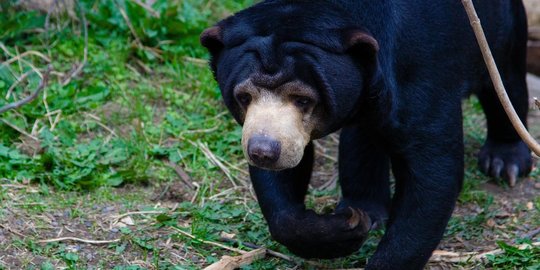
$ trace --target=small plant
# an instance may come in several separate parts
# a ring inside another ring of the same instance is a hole
[[[526,245],[514,246],[501,241],[497,242],[499,247],[503,250],[503,253],[499,255],[489,255],[488,258],[490,262],[490,266],[496,269],[515,269],[540,270],[540,247],[531,245],[528,242]]]

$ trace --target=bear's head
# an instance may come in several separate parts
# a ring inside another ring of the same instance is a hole
[[[201,34],[201,42],[211,53],[211,68],[220,87],[225,104],[239,123],[243,125],[242,146],[245,155],[251,165],[270,170],[281,170],[297,166],[302,159],[304,149],[309,142],[335,131],[355,114],[365,87],[372,81],[378,48],[378,42],[364,30],[350,27],[351,23],[346,21],[326,20],[316,15],[344,11],[332,10],[317,11],[309,1],[292,1],[285,3],[278,1],[270,1],[256,5],[218,23]]]

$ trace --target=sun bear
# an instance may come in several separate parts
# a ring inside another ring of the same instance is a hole
[[[386,229],[375,253],[368,261],[367,269],[422,269],[441,239],[461,188],[464,175],[464,153],[461,99],[472,93],[478,96],[487,118],[487,138],[478,155],[479,168],[488,176],[506,179],[512,186],[518,177],[527,175],[532,167],[531,153],[514,130],[497,99],[465,11],[460,1],[436,0],[432,1],[402,0],[389,1],[353,0],[346,1],[268,0],[257,4],[221,21],[201,34],[201,43],[211,52],[210,64],[226,105],[234,117],[244,127],[241,142],[260,207],[274,239],[288,247],[293,253],[306,258],[333,258],[350,254],[358,250],[373,227],[383,224]],[[518,0],[474,1],[510,98],[523,122],[527,120],[528,101],[525,74],[527,23],[523,4]],[[306,208],[304,203],[314,159],[313,141],[341,129],[339,151],[339,181],[342,195],[333,214],[318,214]],[[395,192],[390,189],[390,170],[395,178]]]

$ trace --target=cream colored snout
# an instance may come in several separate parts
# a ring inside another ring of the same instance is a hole
[[[252,100],[246,110],[243,127],[242,140],[242,144],[244,155],[251,165],[270,170],[281,170],[296,167],[302,159],[304,150],[310,139],[310,129],[308,132],[305,122],[305,114],[300,110],[284,95],[279,92],[275,91],[262,90],[258,87],[255,92],[251,92]]]

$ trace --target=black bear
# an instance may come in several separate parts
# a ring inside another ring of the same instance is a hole
[[[464,170],[461,99],[472,92],[477,95],[487,116],[488,138],[479,153],[479,167],[488,176],[507,179],[513,185],[517,177],[529,174],[532,162],[530,151],[515,132],[497,99],[461,1],[439,0],[428,1],[412,0],[319,0],[267,0],[225,19],[202,33],[201,42],[211,53],[211,66],[227,107],[243,127],[242,146],[250,165],[250,176],[261,208],[273,238],[301,257],[333,258],[347,255],[359,249],[371,227],[385,223],[386,231],[375,253],[368,261],[367,269],[421,269],[441,239],[461,188]],[[528,102],[525,74],[527,31],[525,11],[520,0],[483,0],[475,3],[510,97],[522,121],[526,121]],[[312,140],[322,137],[341,128],[339,152],[339,179],[342,197],[333,214],[319,214],[305,208],[304,200],[311,174],[314,155]],[[395,192],[391,193],[389,179],[391,169],[396,179]]]

